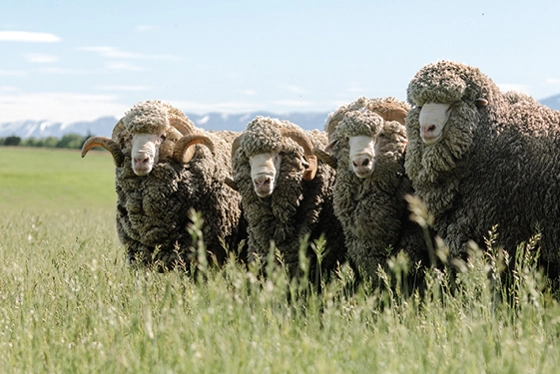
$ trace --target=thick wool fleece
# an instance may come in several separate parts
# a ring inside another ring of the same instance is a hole
[[[484,238],[494,225],[498,225],[498,244],[511,253],[515,252],[517,244],[528,239],[540,229],[541,258],[554,269],[560,262],[560,158],[560,113],[547,108],[523,95],[503,95],[490,79],[475,68],[455,62],[442,61],[423,67],[411,81],[408,88],[408,101],[416,107],[409,112],[406,120],[409,143],[406,155],[405,168],[417,193],[425,202],[429,211],[435,218],[434,228],[450,247],[451,257],[466,256],[470,238],[484,247]],[[420,106],[431,101],[452,104],[442,139],[429,147],[422,142],[419,132]],[[487,99],[488,105],[478,108],[475,103],[476,98]]]
[[[332,204],[332,186],[335,177],[334,170],[319,162],[317,174],[313,180],[305,182],[302,178],[305,167],[302,161],[304,153],[301,147],[292,140],[281,136],[280,128],[290,128],[302,131],[308,136],[314,146],[323,148],[326,144],[326,135],[318,131],[304,131],[297,126],[288,122],[259,116],[249,123],[242,137],[239,147],[232,158],[234,178],[242,198],[243,211],[248,227],[248,245],[249,261],[253,261],[257,258],[266,259],[271,247],[271,241],[278,248],[292,276],[298,271],[298,254],[301,239],[308,235],[310,244],[322,234],[326,236],[328,253],[321,266],[323,270],[333,269],[337,263],[345,260],[344,240],[340,224],[334,215]],[[257,197],[252,184],[249,157],[262,152],[279,151],[282,158],[276,188],[271,196],[264,198]],[[313,260],[310,248],[308,252]],[[317,266],[312,261],[312,267]]]
[[[404,157],[407,141],[405,127],[396,121],[385,121],[376,112],[348,112],[337,127],[332,136],[340,140],[334,145],[332,154],[338,161],[336,180],[334,187],[334,203],[335,213],[341,222],[344,230],[349,257],[366,274],[374,279],[379,266],[386,267],[388,258],[402,250],[408,255],[412,262],[426,265],[428,260],[426,244],[420,227],[409,220],[409,211],[405,196],[413,193],[411,184],[404,172]],[[377,139],[373,173],[369,177],[362,179],[357,177],[350,166],[348,137],[362,135]]]
[[[169,106],[160,101],[153,100],[149,100],[137,104],[127,111],[123,120],[123,122],[128,132],[133,134],[142,133],[146,133],[155,134],[164,130],[169,127],[168,112],[169,114]]]
[[[392,97],[380,98],[371,98],[361,97],[356,100],[348,104],[340,106],[335,112],[329,114],[325,126],[325,130],[327,133],[330,141],[332,141],[332,135],[340,122],[348,112],[355,111],[368,111],[376,113],[382,117],[386,121],[397,121],[403,125],[405,124],[404,120],[404,116],[410,108],[408,104]]]
[[[116,168],[117,212],[116,217],[118,237],[125,247],[129,259],[146,265],[156,263],[163,268],[172,268],[179,264],[187,265],[197,259],[196,248],[186,228],[192,223],[189,217],[189,211],[193,209],[201,214],[203,221],[203,234],[207,252],[221,264],[226,259],[226,248],[237,251],[239,225],[241,216],[241,198],[239,194],[224,184],[224,179],[231,176],[231,143],[225,140],[230,137],[193,128],[198,133],[203,133],[211,138],[215,146],[215,155],[204,145],[197,145],[193,158],[188,164],[182,164],[172,159],[160,161],[147,176],[139,177],[135,175],[131,167],[130,152],[130,143],[123,143],[125,159],[121,167]],[[171,107],[160,102],[151,102],[153,109],[146,102],[135,106],[125,117],[135,130],[152,128],[158,123],[164,123],[161,111],[169,110],[169,116],[186,117],[178,110],[170,110]],[[176,139],[176,131],[172,139],[168,137],[170,155]],[[144,118],[148,125],[144,126],[141,122]]]

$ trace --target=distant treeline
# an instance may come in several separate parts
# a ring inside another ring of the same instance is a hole
[[[81,149],[84,143],[91,135],[84,136],[73,133],[65,134],[62,138],[52,137],[38,138],[32,137],[23,139],[17,136],[0,137],[0,146],[11,146],[34,147],[62,148],[77,149]]]

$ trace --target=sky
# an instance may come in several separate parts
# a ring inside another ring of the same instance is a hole
[[[209,112],[238,113],[260,111],[275,113],[304,112],[329,112],[361,96],[406,98],[407,85],[416,72],[426,64],[444,59],[458,61],[477,67],[504,90],[513,89],[527,93],[540,100],[560,93],[560,1],[513,1],[471,0],[467,1],[293,0],[269,1],[158,0],[144,1],[94,0],[69,0],[51,1],[7,0],[0,3],[0,123],[32,119],[63,122],[90,121],[103,116],[121,116],[137,102],[152,99],[165,101],[188,113],[204,114]]]

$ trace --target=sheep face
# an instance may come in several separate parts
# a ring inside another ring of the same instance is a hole
[[[432,102],[433,103],[427,103],[422,106],[419,116],[420,130],[420,136],[423,142],[427,145],[431,145],[436,143],[441,139],[445,125],[449,117],[451,104],[436,103]]]
[[[248,158],[251,170],[251,176],[255,193],[262,198],[272,195],[277,181],[281,160],[281,155],[276,152],[269,152],[265,153],[261,153]]]
[[[164,138],[164,132],[159,132],[154,134],[144,133],[134,134],[132,137],[132,152],[131,156],[132,164],[132,168],[135,174],[139,176],[144,176],[148,174],[152,171],[153,167],[159,160],[159,154],[160,146]]]
[[[371,136],[353,136],[348,138],[349,148],[349,157],[350,167],[359,178],[363,179],[368,177],[374,171],[375,153],[375,140]]]

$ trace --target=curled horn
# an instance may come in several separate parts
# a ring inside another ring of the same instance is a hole
[[[174,116],[170,116],[168,120],[169,120],[169,124],[178,130],[183,136],[187,136],[188,135],[193,134],[193,132],[192,125],[184,119],[179,117]]]
[[[120,134],[125,130],[125,126],[123,121],[124,117],[122,118],[121,118],[115,126],[112,132],[111,139],[116,142],[118,143]]]
[[[393,108],[388,108],[388,110],[378,114],[386,121],[396,121],[400,123],[401,125],[405,125],[405,118],[408,112],[404,109],[399,107],[391,107]]]
[[[124,155],[117,143],[110,138],[101,136],[88,138],[82,148],[81,155],[82,159],[88,152],[88,151],[95,147],[101,147],[105,149],[111,153],[113,157],[114,162],[117,167],[121,167],[123,163],[124,159]]]
[[[317,157],[313,153],[313,145],[309,139],[302,131],[294,129],[288,129],[284,128],[280,130],[282,135],[289,138],[293,140],[303,148],[304,152],[304,156],[309,164],[303,174],[303,179],[307,181],[313,180],[316,174],[318,165],[317,161]]]
[[[242,136],[244,135],[239,135],[239,136],[235,138],[232,144],[231,153],[232,158],[237,150],[241,145]]]
[[[320,160],[324,163],[335,169],[337,168],[337,159],[332,156],[328,153],[318,148],[314,148],[313,150],[313,154]]]
[[[214,154],[215,147],[213,141],[205,135],[191,135],[193,134],[182,137],[177,143],[174,150],[173,157],[175,160],[181,163],[187,163],[191,160],[194,155],[195,149],[190,147],[197,144],[203,144]]]

